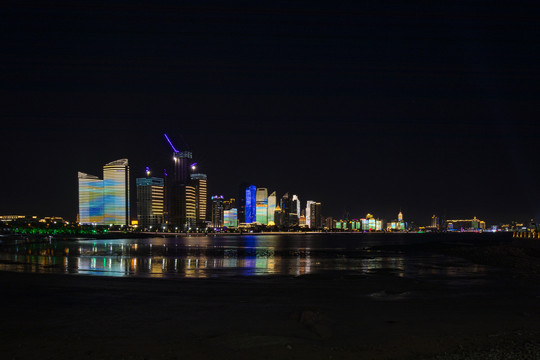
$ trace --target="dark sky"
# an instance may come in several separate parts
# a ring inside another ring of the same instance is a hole
[[[0,214],[32,214],[75,218],[77,210],[77,170],[100,176],[103,163],[125,157],[129,159],[133,178],[143,176],[145,165],[158,171],[171,164],[171,151],[162,134],[166,131],[179,148],[190,147],[203,172],[208,173],[210,193],[235,197],[239,183],[246,181],[282,194],[287,191],[298,194],[302,200],[321,200],[324,215],[339,217],[347,210],[355,218],[370,212],[381,218],[394,218],[401,207],[407,219],[426,225],[433,212],[449,218],[478,216],[491,224],[540,217],[540,7],[531,3],[480,1],[354,1],[319,5],[314,1],[248,1],[242,2],[172,1],[143,5],[136,2],[34,2],[14,1],[0,4],[1,144],[2,163]]]

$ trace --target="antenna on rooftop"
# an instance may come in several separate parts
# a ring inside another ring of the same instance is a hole
[[[174,146],[167,135],[165,133],[164,135],[165,137],[168,142],[172,148],[174,152],[175,153],[179,153],[179,152]]]

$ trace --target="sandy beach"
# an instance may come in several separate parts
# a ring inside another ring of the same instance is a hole
[[[342,272],[317,275],[261,277],[238,277],[207,279],[167,279],[98,277],[75,275],[0,272],[2,295],[1,348],[4,359],[254,359],[536,359],[540,354],[540,290],[538,272],[507,266],[494,272],[495,281],[461,284],[405,278],[386,271],[361,276]]]

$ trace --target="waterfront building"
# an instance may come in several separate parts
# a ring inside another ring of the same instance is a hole
[[[289,194],[290,193],[286,193],[282,196],[280,206],[281,212],[280,227],[287,228],[295,226],[297,223],[298,218],[293,210],[293,204],[292,199]]]
[[[292,204],[291,213],[293,213],[299,218],[301,214],[301,203],[299,198],[297,195],[293,195],[292,200]]]
[[[129,165],[127,159],[120,159],[104,165],[103,169],[104,223],[107,225],[129,225],[130,221],[130,182]]]
[[[318,229],[322,228],[322,220],[321,207],[321,203],[319,202],[312,202],[309,204],[310,212],[310,228],[314,229]]]
[[[168,203],[168,215],[169,225],[173,226],[182,230],[186,230],[190,226],[187,215],[187,207],[188,207],[186,195],[192,191],[185,188],[190,185],[190,164],[192,157],[192,153],[189,151],[178,151],[174,148],[173,159],[174,170],[172,176],[167,185],[167,192],[169,196]],[[195,210],[195,220],[196,218],[196,208]]]
[[[277,198],[276,193],[274,190],[268,197],[268,225],[272,225],[272,223],[275,224],[275,222],[274,218],[277,202]]]
[[[434,214],[431,219],[431,228],[438,230],[439,230],[439,218]]]
[[[197,192],[195,186],[187,185],[185,188],[185,204],[186,208],[185,217],[185,224],[184,229],[189,231],[194,230],[197,226]]]
[[[211,197],[212,205],[212,226],[217,228],[220,227],[224,226],[224,197],[221,195],[216,195]]]
[[[314,203],[315,203],[315,201],[309,200],[306,203],[306,211],[305,209],[306,217],[306,226],[309,228],[311,228],[311,204]]]
[[[266,188],[257,188],[256,197],[256,222],[264,225],[268,225],[268,196]]]
[[[244,182],[240,184],[237,198],[238,200],[237,204],[238,214],[238,219],[239,223],[246,223],[246,213],[245,209],[246,205],[246,190],[250,185]]]
[[[334,228],[333,223],[333,218],[331,217],[327,217],[325,218],[324,229],[329,230]]]
[[[302,227],[306,227],[306,216],[302,214],[299,219],[299,226]]]
[[[223,206],[224,210],[229,210],[233,208],[236,208],[236,202],[234,198],[230,198],[229,200],[224,200],[223,202]]]
[[[104,203],[103,180],[102,180],[95,176],[80,172],[78,172],[78,181],[79,203],[78,221],[80,224],[91,225],[104,225]]]
[[[164,222],[164,179],[156,177],[148,177],[144,178],[136,178],[137,204],[137,214],[138,226],[144,229],[150,229],[150,227],[156,227]]]
[[[375,220],[374,216],[368,213],[364,219],[361,219],[362,225],[362,230],[365,231],[382,231],[382,220],[376,219]]]
[[[486,230],[486,225],[485,221],[480,220],[475,217],[472,219],[468,219],[446,220],[445,225],[447,231],[457,231],[462,232],[471,231]]]
[[[245,190],[245,215],[246,219],[245,223],[249,224],[252,223],[257,222],[256,209],[256,197],[257,189],[255,185],[249,185]]]
[[[207,175],[200,173],[196,173],[190,175],[191,181],[191,186],[195,187],[196,193],[196,226],[203,229],[206,225],[207,213]]]
[[[234,228],[238,227],[237,209],[235,208],[229,208],[231,209],[224,210],[224,226],[228,228]]]
[[[278,205],[276,205],[276,207],[274,211],[274,218],[273,225],[280,227],[283,225],[283,213],[281,207]],[[268,224],[271,225],[273,224]]]

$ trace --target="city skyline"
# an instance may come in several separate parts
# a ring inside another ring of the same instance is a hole
[[[422,3],[388,4],[352,2],[341,5],[271,4],[232,4],[227,9],[209,4],[197,8],[173,3],[169,9],[152,9],[150,19],[145,10],[127,2],[121,7],[99,9],[83,3],[74,7],[60,5],[28,7],[9,5],[5,8],[4,55],[0,60],[5,78],[0,88],[6,104],[3,114],[1,148],[5,173],[0,212],[73,217],[77,210],[72,200],[78,194],[72,178],[77,171],[100,174],[100,165],[114,159],[129,158],[133,178],[141,176],[148,165],[156,176],[169,166],[162,154],[171,152],[161,135],[167,131],[179,149],[197,153],[201,172],[208,175],[208,194],[222,193],[235,197],[240,182],[264,185],[280,194],[290,191],[304,199],[321,201],[325,213],[336,217],[371,212],[390,219],[399,207],[414,221],[428,223],[433,213],[445,218],[478,217],[494,223],[540,219],[540,175],[538,142],[540,107],[536,100],[540,94],[540,54],[536,46],[540,33],[535,29],[534,8],[511,8],[480,2],[472,4],[432,4],[428,9]],[[35,186],[35,174],[40,174],[40,186]]]

